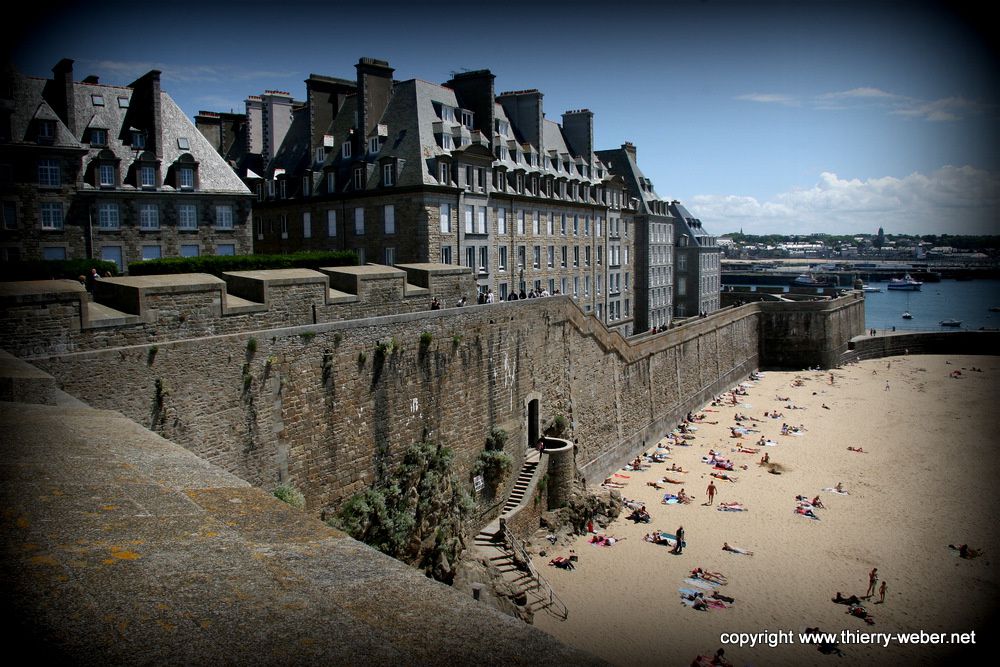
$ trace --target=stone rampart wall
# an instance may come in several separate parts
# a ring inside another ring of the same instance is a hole
[[[577,468],[594,480],[666,433],[684,413],[738,382],[757,366],[774,365],[777,331],[801,326],[836,338],[822,343],[812,356],[798,346],[795,358],[816,366],[828,354],[846,347],[849,330],[864,302],[845,298],[821,304],[753,304],[730,309],[633,343],[612,332],[566,296],[274,328],[274,322],[262,313],[245,314],[244,325],[259,324],[258,329],[210,334],[205,323],[183,320],[197,335],[171,341],[185,330],[134,324],[72,331],[63,347],[13,347],[57,379],[65,390],[97,407],[115,409],[253,484],[268,488],[286,480],[303,491],[312,512],[328,508],[389,472],[409,443],[427,438],[454,449],[456,474],[466,483],[493,424],[508,430],[508,447],[518,462],[527,446],[527,401],[538,398],[542,425],[562,414],[572,427],[567,437],[577,442]],[[64,304],[30,303],[22,297],[20,321],[34,308],[39,321]],[[0,335],[0,347],[24,340],[16,326]],[[161,323],[167,308],[161,302],[156,309]]]

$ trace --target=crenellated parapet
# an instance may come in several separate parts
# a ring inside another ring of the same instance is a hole
[[[0,346],[20,357],[28,358],[86,350],[188,339],[198,337],[359,319],[430,310],[432,298],[438,298],[446,307],[464,297],[474,301],[475,285],[469,268],[435,264],[409,264],[398,268],[371,264],[364,266],[226,272],[221,278],[207,274],[171,274],[101,279],[96,282],[92,296],[77,281],[65,280],[0,283]]]

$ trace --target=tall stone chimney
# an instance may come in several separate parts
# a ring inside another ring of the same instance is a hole
[[[324,146],[324,137],[329,130],[331,125],[338,115],[347,97],[356,92],[356,86],[354,82],[314,74],[310,74],[309,78],[305,79],[310,129],[310,160],[314,156],[317,148]]]
[[[589,161],[593,160],[593,112],[587,109],[568,111],[562,115],[562,126],[564,136],[568,142],[570,150],[575,156],[579,156]]]
[[[75,108],[75,97],[73,87],[73,59],[62,59],[53,67],[54,79],[50,95],[46,95],[47,101],[75,138],[80,139],[77,135]]]
[[[160,80],[161,72],[157,70],[152,70],[128,85],[133,91],[130,103],[128,116],[133,118],[140,123],[137,127],[146,131],[146,150],[153,151],[157,158],[163,158],[163,148],[162,144],[163,130],[161,104],[161,89]],[[135,121],[129,120],[135,126]]]
[[[493,144],[493,130],[495,115],[495,90],[494,86],[495,76],[488,70],[479,70],[456,74],[450,81],[444,84],[456,93],[459,105],[463,108],[473,112],[474,127],[482,132],[485,137],[489,140],[491,148]]]
[[[364,57],[357,62],[358,131],[355,135],[357,143],[354,147],[358,154],[363,154],[365,144],[380,120],[388,104],[392,94],[392,77],[394,70],[387,61]]]
[[[544,116],[542,104],[543,93],[534,89],[514,91],[501,93],[497,98],[511,123],[520,135],[521,140],[537,147],[540,153],[544,152],[542,126]]]

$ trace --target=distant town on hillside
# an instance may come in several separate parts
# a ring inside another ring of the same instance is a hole
[[[751,235],[740,232],[724,234],[717,239],[725,259],[781,258],[860,258],[942,260],[966,263],[995,262],[1000,256],[1000,236],[886,234],[881,229],[875,234],[834,235],[821,233],[806,235]]]

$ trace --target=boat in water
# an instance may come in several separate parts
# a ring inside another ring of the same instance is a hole
[[[815,275],[808,272],[798,275],[792,282],[792,286],[803,287],[823,287],[836,285],[836,276],[828,275]]]
[[[912,278],[909,273],[902,278],[894,278],[889,281],[887,288],[889,290],[919,291],[923,283]]]
[[[939,322],[940,326],[953,327],[961,327],[961,320],[949,319],[944,319]]]
[[[900,316],[904,319],[905,319],[909,320],[913,318],[913,316],[910,312],[906,311]]]
[[[868,293],[881,293],[881,288],[867,285],[862,285],[861,290]]]

